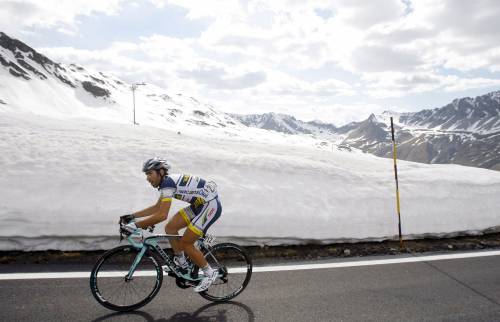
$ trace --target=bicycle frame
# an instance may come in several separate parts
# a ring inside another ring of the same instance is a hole
[[[148,248],[150,248],[157,252],[162,258],[164,262],[174,274],[178,277],[194,282],[199,280],[202,278],[197,278],[193,279],[191,276],[182,274],[179,270],[177,266],[173,261],[172,257],[165,253],[161,247],[158,244],[161,239],[179,239],[183,236],[177,235],[156,235],[147,237],[141,242],[137,242],[132,238],[142,236],[136,233],[127,237],[127,241],[135,248],[140,250],[136,257],[125,278],[127,280],[131,280],[134,273],[139,263],[146,252]],[[204,247],[202,238],[201,240],[200,238],[201,246]]]

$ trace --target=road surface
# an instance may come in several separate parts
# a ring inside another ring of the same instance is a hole
[[[156,298],[138,311],[131,313],[114,313],[99,305],[91,294],[86,270],[81,273],[83,277],[63,278],[45,278],[41,275],[32,275],[33,279],[25,279],[8,273],[34,270],[56,273],[63,270],[74,272],[75,268],[54,265],[22,266],[0,265],[0,321],[155,321],[159,322],[204,321],[400,321],[500,321],[500,251],[479,253],[479,257],[453,258],[432,258],[433,254],[415,262],[404,262],[416,257],[406,256],[392,256],[333,260],[309,267],[310,262],[283,264],[274,269],[268,265],[263,268],[257,268],[247,289],[232,302],[223,304],[212,304],[194,293],[192,289],[183,290],[176,287],[173,279],[165,277],[162,288]]]

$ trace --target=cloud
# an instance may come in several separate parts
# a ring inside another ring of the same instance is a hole
[[[415,51],[394,48],[383,46],[363,46],[356,48],[353,52],[352,63],[356,70],[363,73],[395,71],[410,71],[414,70],[423,63]]]
[[[80,16],[86,16],[98,13],[102,13],[108,15],[115,15],[120,11],[121,3],[125,0],[109,0],[105,1],[95,0],[75,0],[71,1],[49,0],[40,1],[34,0],[2,0],[2,9],[0,12],[0,29],[12,33],[18,32],[20,30],[38,28],[51,28],[57,31],[68,34],[73,34],[77,32],[77,18]]]
[[[184,70],[178,71],[178,75],[183,78],[193,79],[199,83],[215,89],[243,89],[257,86],[266,80],[266,75],[263,71],[248,72],[238,75],[232,75],[229,73],[222,67],[200,66],[199,68],[192,70]]]
[[[350,96],[355,95],[356,92],[350,84],[344,82],[332,79],[324,81],[312,82],[307,82],[296,79],[290,79],[288,76],[279,86],[270,86],[269,92],[274,95],[281,96],[308,97],[309,101],[311,98],[316,98],[322,101],[331,97],[346,96]]]
[[[153,4],[159,8],[163,8],[166,4],[178,6],[184,8],[188,10],[187,17],[190,19],[197,19],[207,17],[215,17],[227,14],[234,15],[240,12],[241,5],[239,0],[207,0],[201,1],[179,0],[150,0]]]
[[[337,9],[338,14],[336,17],[344,24],[357,28],[365,30],[378,24],[394,21],[405,15],[407,7],[402,1],[396,0],[362,1],[364,0],[343,0],[341,1],[334,1],[333,4]]]
[[[350,0],[277,0],[273,1],[213,0],[199,1],[177,0],[149,0],[156,8],[175,7],[185,21],[203,20],[202,30],[197,30],[189,37],[169,30],[169,34],[161,34],[161,29],[143,31],[146,36],[137,38],[137,33],[127,41],[113,43],[101,50],[80,50],[68,47],[42,49],[51,56],[64,62],[76,62],[99,70],[110,71],[126,80],[154,82],[169,89],[211,100],[213,104],[246,111],[245,103],[262,110],[288,110],[293,107],[302,110],[335,106],[339,107],[347,103],[361,111],[378,106],[381,99],[392,97],[404,98],[416,93],[448,92],[459,93],[468,89],[487,88],[498,84],[500,65],[500,5],[496,0],[467,1],[447,0],[388,0],[372,1]],[[80,27],[78,17],[100,13],[99,19],[104,19],[106,15],[119,15],[123,5],[145,6],[145,2],[109,1],[65,1],[59,6],[52,2],[42,7],[38,1],[4,1],[6,10],[0,13],[4,25],[12,24],[13,28],[23,28],[27,32],[35,32],[40,27],[67,33],[76,32]],[[351,110],[345,114],[352,116]]]
[[[472,89],[489,88],[493,86],[500,86],[500,79],[492,79],[481,77],[459,77],[455,75],[443,75],[431,72],[425,73],[415,73],[386,72],[382,73],[364,75],[364,80],[367,84],[367,93],[373,97],[379,98],[402,97],[411,94],[437,91],[450,92],[458,92]]]

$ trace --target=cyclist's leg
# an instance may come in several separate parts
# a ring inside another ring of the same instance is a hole
[[[167,224],[165,227],[165,232],[168,234],[178,234],[180,229],[186,228],[188,224],[179,211],[173,217]],[[175,254],[179,254],[182,250],[179,244],[179,240],[170,239],[170,243]]]
[[[188,228],[184,233],[183,237],[180,241],[181,247],[189,258],[191,259],[194,264],[201,268],[206,267],[208,263],[204,257],[202,252],[195,247],[194,248],[194,244],[201,236]]]
[[[184,251],[198,267],[202,268],[207,266],[208,264],[203,255],[202,252],[194,247],[194,243],[201,237],[205,235],[208,229],[221,215],[222,209],[220,201],[216,198],[203,205],[199,212],[194,214],[195,216],[191,221],[189,216],[185,216],[186,222],[189,220],[188,227],[180,241],[181,243],[181,247]],[[189,214],[189,210],[186,210],[185,214]]]

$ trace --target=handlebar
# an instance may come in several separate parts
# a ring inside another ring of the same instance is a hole
[[[123,231],[122,227],[125,225],[130,223],[131,222],[135,222],[135,219],[132,219],[128,220],[122,216],[120,219],[118,225],[119,223],[120,242],[123,240],[125,234],[125,236],[127,236],[132,235]],[[139,228],[135,231],[138,232],[141,230],[145,230],[151,232],[149,233],[153,233],[154,229],[155,229],[155,225],[152,225],[145,228]]]

